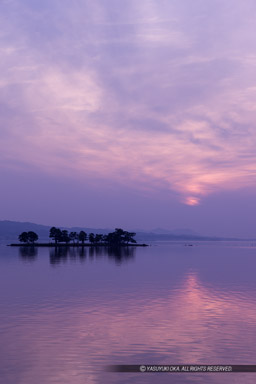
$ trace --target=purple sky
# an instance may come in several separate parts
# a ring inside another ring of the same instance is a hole
[[[50,225],[139,228],[191,228],[203,234],[252,236],[256,235],[256,38],[256,0],[121,0],[1,0],[0,5],[0,166],[1,188],[0,219],[28,221]]]

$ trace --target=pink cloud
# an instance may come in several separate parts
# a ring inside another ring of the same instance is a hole
[[[1,148],[1,155],[5,162],[23,162],[37,167],[45,172],[69,174],[80,179],[106,178],[144,190],[157,190],[160,186],[178,193],[181,201],[189,205],[199,204],[202,198],[217,191],[255,185],[255,131],[254,127],[256,98],[254,75],[255,55],[251,45],[238,47],[236,39],[227,31],[228,47],[218,36],[215,45],[207,46],[202,39],[200,27],[193,24],[184,25],[187,15],[182,7],[167,4],[162,8],[153,1],[127,5],[125,14],[119,9],[120,19],[116,20],[103,5],[79,2],[70,14],[65,5],[61,10],[63,20],[58,22],[57,33],[54,29],[56,19],[49,17],[47,27],[51,36],[51,43],[42,33],[39,37],[33,36],[33,20],[38,14],[40,27],[45,31],[46,26],[37,9],[32,10],[14,1],[7,6],[11,18],[15,16],[17,23],[11,25],[3,21],[3,30],[0,45],[3,59],[1,64],[0,86],[5,113],[1,113],[1,123],[6,132]],[[92,14],[91,22],[87,21],[86,28],[81,25],[80,13],[89,10]],[[32,24],[22,28],[15,8],[26,18],[30,15]],[[230,28],[237,28],[237,12],[228,21]],[[241,22],[240,30],[250,41],[246,25]],[[236,2],[236,10],[245,15],[247,10]],[[211,22],[217,23],[219,15],[215,15]],[[57,49],[59,56],[54,55]],[[65,18],[66,30],[63,24]]]

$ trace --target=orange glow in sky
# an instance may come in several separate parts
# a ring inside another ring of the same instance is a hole
[[[187,205],[194,206],[199,204],[199,198],[195,197],[187,197],[185,201],[186,206]]]
[[[0,159],[1,183],[11,189],[14,196],[3,216],[38,221],[46,214],[43,209],[34,218],[34,208],[17,216],[13,201],[20,200],[19,189],[12,185],[18,181],[16,176],[10,177],[10,171],[32,179],[24,187],[24,196],[28,196],[35,177],[45,181],[47,191],[51,188],[51,178],[62,188],[57,179],[65,181],[70,196],[74,196],[72,185],[88,194],[89,188],[99,191],[113,188],[109,195],[117,215],[115,191],[122,188],[129,193],[127,206],[134,206],[138,196],[155,200],[146,211],[150,213],[154,204],[158,206],[161,194],[166,197],[166,203],[182,210],[181,204],[196,207],[209,196],[225,199],[226,192],[233,194],[256,189],[256,106],[256,87],[255,68],[256,64],[255,25],[251,10],[255,8],[254,0],[232,2],[232,14],[226,1],[190,2],[145,0],[121,2],[111,0],[75,1],[76,6],[70,9],[69,2],[53,0],[46,2],[7,0],[0,2],[0,106]],[[59,194],[53,190],[54,200],[51,196],[46,204],[46,194],[42,194],[42,206],[59,201]],[[97,209],[98,205],[96,192],[90,202]],[[74,206],[78,212],[85,199],[81,198]],[[152,212],[151,225],[155,225],[155,214]],[[38,206],[36,194],[33,194],[34,203]],[[122,217],[131,214],[129,209]],[[70,216],[75,211],[70,208]]]

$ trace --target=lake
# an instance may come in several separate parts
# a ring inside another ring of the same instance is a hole
[[[256,364],[256,245],[248,242],[193,242],[191,247],[184,242],[154,244],[149,247],[132,247],[119,250],[108,250],[104,248],[73,248],[67,249],[10,247],[0,245],[0,382],[6,384],[45,384],[60,383],[85,384],[112,383],[256,383],[256,373],[124,373],[108,372],[105,367],[110,364],[203,364]]]

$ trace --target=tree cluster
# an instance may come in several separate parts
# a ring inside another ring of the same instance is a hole
[[[76,243],[82,242],[80,243],[84,244],[88,240],[92,244],[97,245],[97,244],[114,246],[127,245],[130,243],[136,243],[134,237],[137,233],[125,231],[117,227],[114,232],[108,233],[107,235],[90,233],[89,235],[83,231],[78,232],[70,232],[70,233],[66,230],[62,230],[53,226],[50,230],[49,237],[53,239],[56,245],[59,243],[65,242],[67,244],[71,242]]]
[[[80,231],[79,233],[75,232],[70,232],[70,233],[66,230],[62,230],[58,228],[54,227],[53,226],[50,230],[49,237],[53,239],[55,242],[55,244],[62,243],[60,242],[64,242],[67,244],[71,242],[72,241],[73,243],[81,241],[83,245],[85,241],[86,241],[88,236],[87,235],[84,231]]]
[[[52,227],[50,230],[49,237],[54,240],[55,244],[63,243],[70,244],[68,243],[78,244],[81,242],[83,246],[87,240],[91,245],[99,245],[116,246],[127,245],[133,243],[137,243],[134,237],[137,233],[125,231],[120,228],[116,228],[114,232],[109,233],[105,235],[101,234],[88,233],[81,231],[78,233],[74,231],[70,232],[66,230],[61,230],[60,228]],[[24,243],[28,243],[34,244],[38,239],[38,235],[34,232],[30,231],[28,232],[24,232],[19,235],[19,241]]]
[[[21,242],[34,244],[38,239],[38,235],[34,232],[32,231],[28,231],[30,232],[22,232],[19,236],[19,241]]]

